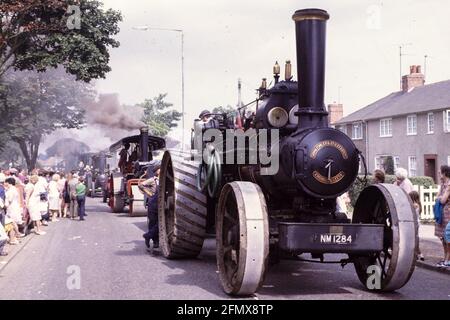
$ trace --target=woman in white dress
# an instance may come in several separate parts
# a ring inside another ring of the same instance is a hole
[[[58,221],[57,217],[59,216],[60,208],[60,192],[58,184],[60,177],[57,173],[52,176],[52,180],[49,184],[49,207],[50,217],[51,221]]]
[[[7,224],[12,222],[12,229],[10,233],[10,244],[17,244],[16,236],[19,237],[25,236],[19,232],[18,225],[23,224],[22,213],[23,211],[20,205],[19,193],[16,187],[16,180],[11,177],[5,180],[5,185],[4,183],[6,191],[5,195],[6,217]]]
[[[41,199],[38,181],[39,181],[39,177],[37,175],[33,175],[30,179],[30,183],[26,187],[27,192],[26,201],[31,220],[33,221],[35,229],[35,233],[39,235],[43,235],[46,233],[40,230],[40,222],[42,218],[41,213]]]

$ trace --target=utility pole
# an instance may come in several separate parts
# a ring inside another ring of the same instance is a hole
[[[181,68],[182,102],[182,149],[184,152],[185,146],[185,91],[185,83],[184,60],[184,31],[181,29],[160,28],[156,27],[144,26],[139,26],[137,27],[133,27],[134,30],[147,31],[155,30],[166,31],[177,32],[181,34]]]
[[[406,56],[408,54],[404,54],[402,51],[402,48],[406,46],[412,45],[412,43],[402,43],[404,44],[400,44],[399,49],[399,67],[400,85],[400,90],[402,90],[402,75],[403,77],[402,70],[402,56]]]

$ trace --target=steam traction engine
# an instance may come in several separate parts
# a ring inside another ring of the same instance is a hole
[[[88,196],[93,197],[100,196],[104,198],[104,188],[107,182],[107,160],[108,154],[103,151],[96,153],[91,155],[91,164],[90,171],[86,175],[87,192]]]
[[[139,189],[138,184],[146,179],[145,175],[147,167],[153,165],[153,152],[165,148],[165,139],[158,137],[149,135],[148,128],[145,127],[140,129],[140,135],[126,137],[112,145],[109,150],[112,154],[116,154],[120,152],[121,160],[117,164],[119,168],[115,168],[110,174],[108,182],[108,204],[114,213],[124,212],[125,207],[128,207],[129,216],[146,215],[147,211],[145,207],[145,198],[143,192]]]
[[[293,258],[305,253],[311,254],[311,261],[324,262],[324,253],[348,254],[347,258],[335,262],[343,264],[353,263],[359,280],[370,289],[392,291],[400,288],[407,283],[414,269],[418,242],[416,213],[407,194],[396,186],[385,184],[369,186],[362,191],[354,209],[352,220],[336,209],[336,198],[347,191],[358,176],[360,153],[349,137],[339,131],[329,127],[324,104],[325,36],[328,13],[317,8],[296,11],[293,17],[296,27],[298,83],[291,81],[289,70],[285,81],[278,82],[270,89],[262,88],[257,110],[251,123],[258,139],[264,129],[279,129],[279,142],[271,141],[259,147],[275,154],[274,143],[279,145],[279,170],[273,175],[263,175],[265,168],[259,156],[254,164],[227,164],[225,155],[216,152],[221,145],[236,146],[235,141],[227,141],[230,124],[225,118],[197,124],[203,126],[202,134],[213,127],[223,133],[223,138],[205,139],[197,152],[201,154],[206,150],[206,159],[195,157],[196,149],[187,154],[180,151],[166,151],[162,160],[159,201],[160,243],[164,256],[171,259],[196,257],[200,253],[208,226],[215,226],[217,249],[216,254],[220,280],[226,294],[247,295],[256,292],[263,282],[269,259]],[[246,161],[253,151],[246,147]],[[243,150],[234,148],[235,156]]]

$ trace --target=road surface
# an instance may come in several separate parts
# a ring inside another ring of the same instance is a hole
[[[155,299],[159,300],[172,299],[188,300],[193,299],[227,299],[220,286],[215,261],[215,246],[214,239],[208,239],[201,254],[198,259],[185,261],[169,261],[160,256],[149,254],[145,248],[142,235],[146,227],[146,217],[130,217],[124,214],[112,214],[99,199],[89,199],[87,203],[88,216],[84,222],[65,219],[61,221],[52,223],[46,228],[47,234],[43,236],[32,235],[24,239],[23,244],[7,257],[0,260],[0,299]],[[364,290],[357,278],[352,265],[348,265],[343,269],[338,265],[313,264],[295,261],[284,261],[270,269],[263,287],[252,299],[409,299],[450,299],[450,276],[421,268],[416,269],[409,283],[397,292],[389,294],[378,294]]]

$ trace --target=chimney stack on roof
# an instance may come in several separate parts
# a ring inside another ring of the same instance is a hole
[[[332,125],[338,121],[343,118],[343,104],[337,103],[336,102],[328,105],[329,120],[331,125]]]
[[[410,74],[402,77],[402,90],[404,93],[408,92],[414,88],[417,87],[423,86],[425,82],[425,78],[424,74],[421,73],[421,66],[419,65],[414,65],[410,66]]]

